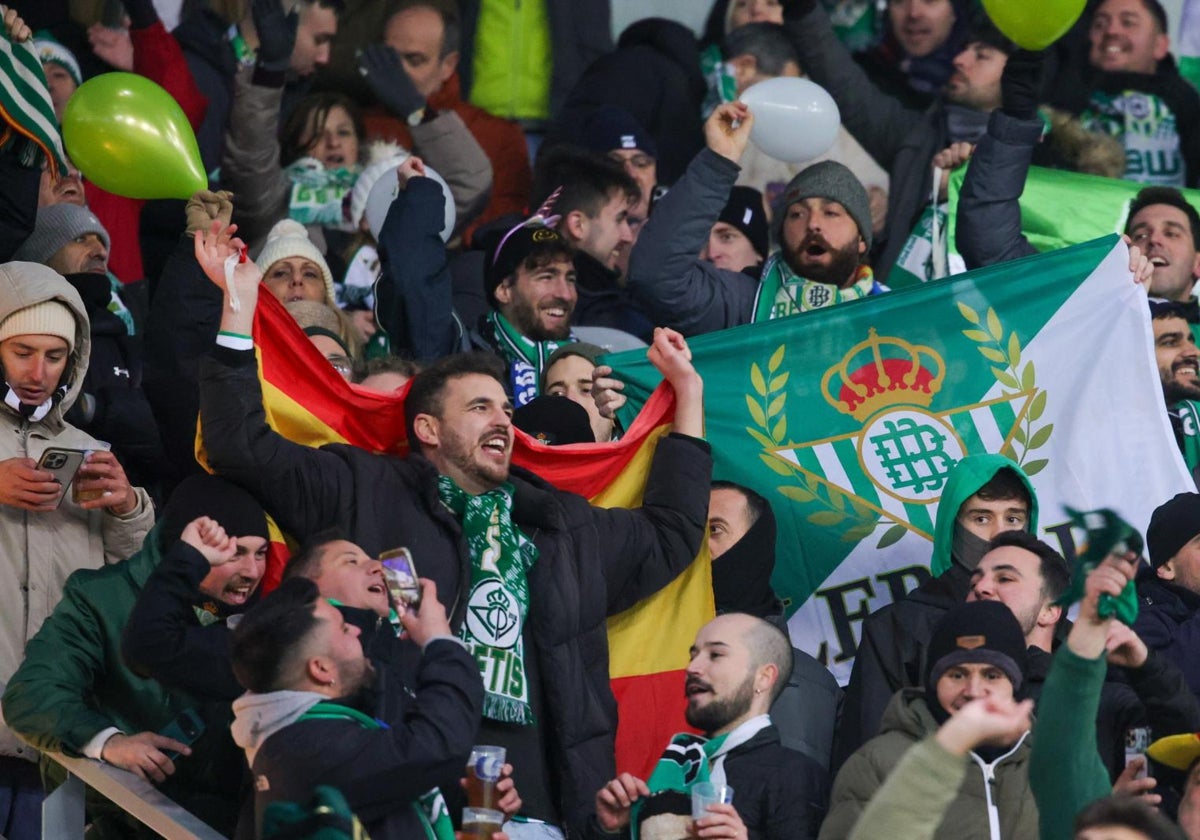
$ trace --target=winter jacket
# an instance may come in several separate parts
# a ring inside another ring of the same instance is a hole
[[[225,620],[230,614],[243,612],[257,601],[257,593],[253,594],[244,608],[232,609],[200,593],[199,585],[213,568],[198,550],[186,544],[179,544],[151,574],[128,617],[122,642],[124,660],[134,672],[155,679],[169,688],[186,691],[203,699],[228,703],[242,694],[244,690],[233,675],[229,641],[230,627]],[[202,612],[216,620],[200,621]]]
[[[679,22],[662,18],[647,18],[634,23],[621,34],[616,49],[591,63],[568,94],[554,130],[547,135],[546,146],[570,140],[575,125],[603,104],[617,105],[627,110],[655,140],[658,181],[663,184],[672,184],[680,177],[690,161],[703,146],[702,107],[707,87],[700,69],[700,57],[693,33]]]
[[[368,110],[365,119],[368,136],[393,140],[410,149],[446,179],[454,196],[458,215],[457,230],[471,230],[507,213],[524,213],[530,198],[532,175],[526,139],[518,124],[492,115],[462,99],[458,74],[449,78],[426,104],[438,114],[434,119],[412,128],[381,108]]]
[[[1133,628],[1149,648],[1161,653],[1183,672],[1189,689],[1200,698],[1200,663],[1197,659],[1197,653],[1200,649],[1200,596],[1185,588],[1159,578],[1152,569],[1146,568],[1138,574],[1137,587],[1139,599],[1139,612]]]
[[[255,826],[260,826],[265,806],[276,801],[306,802],[315,786],[323,784],[338,788],[373,840],[407,840],[424,836],[413,802],[441,779],[452,778],[466,765],[482,711],[483,687],[473,657],[456,640],[433,640],[425,647],[415,679],[416,695],[409,713],[376,715],[388,728],[366,726],[347,712],[337,717],[338,704],[317,693],[297,691],[281,691],[264,694],[247,693],[234,702],[233,738],[245,751],[255,783]],[[299,719],[318,702],[323,702],[321,719]],[[381,696],[392,693],[386,687],[390,674],[382,673]],[[237,836],[259,836],[241,825]]]
[[[809,11],[785,10],[785,24],[798,50],[800,63],[812,80],[826,89],[837,103],[845,127],[890,175],[887,221],[883,235],[877,238],[872,252],[876,278],[884,282],[927,203],[932,189],[932,157],[954,141],[975,142],[985,129],[983,114],[937,101],[924,112],[914,111],[877,89],[834,34],[829,18],[820,3]],[[951,110],[967,124],[951,132],[950,124]]]
[[[531,599],[528,628],[535,642],[547,713],[541,724],[551,747],[550,768],[559,781],[559,807],[568,825],[582,827],[592,810],[594,793],[614,777],[615,703],[609,686],[606,619],[661,588],[690,564],[704,535],[712,461],[706,442],[673,434],[659,441],[641,509],[596,509],[579,496],[557,491],[531,473],[513,468],[513,521],[536,545],[540,556],[528,574]],[[301,541],[323,528],[337,526],[372,556],[397,545],[409,546],[423,575],[434,580],[456,631],[464,621],[471,560],[458,521],[439,500],[435,467],[417,454],[404,459],[377,455],[343,444],[314,449],[291,443],[266,427],[254,353],[217,347],[201,364],[201,407],[205,443],[213,469],[256,495],[283,530]]]
[[[233,832],[240,802],[241,756],[226,732],[232,717],[227,703],[205,703],[185,693],[169,690],[156,680],[137,677],[123,662],[120,650],[121,634],[139,593],[163,556],[156,531],[149,535],[142,549],[129,560],[103,568],[77,571],[67,580],[60,603],[26,647],[26,657],[3,693],[4,720],[35,748],[80,755],[90,739],[111,726],[126,734],[162,730],[185,709],[193,710],[206,722],[205,732],[191,744],[192,754],[177,761],[176,772],[159,787],[163,793],[225,834]],[[92,814],[93,821],[120,819],[119,826],[128,826],[124,818]]]
[[[68,491],[56,511],[36,512],[0,505],[0,658],[0,683],[5,684],[22,659],[25,644],[37,631],[59,601],[66,578],[72,571],[119,561],[136,552],[153,524],[154,510],[144,489],[135,488],[139,504],[124,518],[106,510],[85,510],[74,504]],[[80,449],[99,448],[97,440],[65,422],[63,417],[78,398],[91,353],[90,332],[85,310],[78,293],[52,269],[32,263],[9,262],[0,268],[0,322],[18,310],[46,300],[58,300],[72,311],[76,319],[76,347],[60,384],[66,393],[43,419],[31,423],[4,404],[0,406],[0,461],[16,458],[38,459],[49,446]],[[0,755],[19,756],[36,762],[36,754],[5,727],[0,728]]]
[[[180,45],[197,86],[208,100],[208,109],[195,133],[205,171],[211,173],[217,171],[221,165],[225,134],[233,99],[233,84],[238,65],[234,52],[226,37],[229,25],[217,12],[207,8],[200,8],[183,19],[172,33]]]
[[[1029,774],[1039,811],[1040,834],[1029,834],[1047,839],[1072,837],[1074,818],[1085,805],[1111,794],[1111,782],[1097,750],[1096,729],[1091,723],[1097,713],[1106,664],[1103,656],[1091,660],[1078,657],[1064,643],[1056,654],[1042,693],[1043,699],[1034,729],[1035,741],[1030,760]]]
[[[281,166],[278,130],[285,87],[256,83],[253,68],[243,67],[235,76],[235,90],[223,155],[221,183],[236,194],[234,219],[240,226],[239,234],[255,249],[263,243],[268,232],[275,222],[288,217],[292,182]],[[435,119],[416,127],[400,142],[444,177],[454,195],[460,227],[473,217],[486,202],[491,179],[487,158],[461,119],[453,113],[440,113]]]
[[[83,392],[88,399],[78,402],[68,418],[89,433],[109,443],[125,469],[131,483],[156,490],[172,471],[166,457],[158,427],[142,386],[143,370],[143,351],[141,335],[131,335],[124,321],[108,309],[112,296],[111,282],[106,275],[83,273],[64,277],[81,296],[89,318],[92,342],[90,363],[83,384]]]
[[[932,840],[970,770],[970,759],[949,753],[937,742],[934,735],[929,735],[906,752],[878,790],[867,803],[849,836],[849,840],[878,840],[882,838],[903,838],[907,840]]]
[[[540,68],[541,73],[549,73],[549,103],[551,120],[557,117],[570,91],[593,62],[613,50],[610,0],[544,0],[552,59],[550,68]],[[489,37],[476,29],[483,0],[463,0],[459,4],[460,23],[462,27],[462,45],[459,66],[463,89],[471,99],[475,47],[479,38]]]
[[[689,164],[686,172],[656,205],[630,255],[627,287],[654,324],[676,329],[687,337],[749,323],[760,284],[746,274],[719,268],[697,257],[726,203],[740,171],[739,165],[704,147]]]
[[[965,600],[969,592],[971,571],[952,558],[954,528],[960,506],[1004,468],[1014,469],[1026,484],[1032,503],[1027,528],[1036,534],[1038,515],[1036,494],[1024,473],[1010,459],[997,455],[979,455],[963,461],[949,476],[938,507],[930,566],[934,577],[925,580],[904,598],[875,611],[864,621],[836,740],[833,765],[836,770],[849,755],[877,732],[885,709],[898,688],[921,686],[924,682],[925,652],[935,627],[947,610]]]
[[[652,340],[654,324],[635,301],[629,290],[619,284],[619,273],[602,264],[593,256],[578,249],[575,254],[577,302],[570,320],[574,326],[607,327],[631,334],[648,343]]]
[[[942,840],[995,840],[1037,837],[1037,809],[1030,786],[1029,772],[1030,738],[1026,735],[990,764],[974,753],[970,755],[972,764],[933,836]],[[820,840],[834,840],[849,837],[868,802],[883,785],[909,750],[938,728],[926,703],[924,689],[903,689],[894,697],[885,714],[881,733],[865,744],[848,759],[835,780],[828,814],[820,833]],[[993,806],[996,810],[996,826],[991,826]]]

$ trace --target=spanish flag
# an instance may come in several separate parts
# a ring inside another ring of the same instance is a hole
[[[673,734],[690,729],[684,721],[684,676],[690,644],[700,627],[715,615],[709,559],[706,541],[696,562],[663,590],[609,620],[610,676],[620,715],[617,737],[617,770],[646,778]],[[253,334],[268,424],[292,441],[315,447],[331,443],[349,443],[377,453],[406,454],[403,391],[394,395],[377,394],[346,383],[320,354],[273,295],[259,297]],[[534,472],[558,488],[584,496],[599,507],[638,507],[657,440],[669,432],[674,410],[674,392],[664,383],[657,388],[620,442],[549,447],[516,430],[513,462]],[[272,523],[272,547],[264,588],[277,586],[288,551],[284,537]],[[206,463],[198,442],[197,458]]]

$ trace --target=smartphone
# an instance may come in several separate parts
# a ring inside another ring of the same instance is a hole
[[[159,734],[190,746],[205,732],[205,724],[195,711],[189,708],[182,711],[159,732]],[[179,759],[180,753],[174,750],[163,750],[164,754],[168,756],[173,762]]]
[[[402,547],[382,552],[379,559],[384,568],[384,572],[388,587],[394,601],[415,611],[419,609],[421,600],[421,587],[411,554],[407,548]]]
[[[61,504],[67,489],[84,461],[88,451],[84,450],[50,447],[45,450],[38,462],[37,469],[54,473],[54,478],[63,488],[58,497],[57,504]]]

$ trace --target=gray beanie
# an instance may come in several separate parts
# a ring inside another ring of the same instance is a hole
[[[78,237],[88,233],[98,233],[107,251],[111,249],[110,238],[105,228],[94,214],[84,207],[72,204],[57,204],[42,208],[37,211],[34,231],[18,249],[12,259],[45,264],[63,247]]]
[[[844,207],[855,222],[868,250],[872,247],[873,228],[867,191],[853,173],[843,164],[833,161],[821,161],[800,171],[787,185],[782,198],[774,210],[773,232],[777,241],[781,241],[781,234],[784,217],[789,206],[804,199],[815,197],[838,202]]]

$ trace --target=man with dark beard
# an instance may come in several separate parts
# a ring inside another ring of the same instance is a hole
[[[676,734],[647,781],[624,772],[597,793],[595,819],[589,824],[593,837],[628,835],[630,823],[637,822],[640,838],[668,837],[690,811],[690,788],[696,783],[707,781],[732,787],[735,805],[710,805],[710,815],[697,823],[697,829],[726,829],[726,833],[704,832],[704,837],[775,838],[816,838],[828,799],[828,774],[810,757],[782,746],[768,711],[788,681],[792,665],[792,649],[788,638],[772,624],[744,613],[727,613],[709,622],[697,634],[686,673],[687,722],[705,735]]]
[[[1200,401],[1200,354],[1193,331],[1187,319],[1188,309],[1178,302],[1152,300],[1149,304],[1151,313],[1156,357],[1167,410],[1177,442],[1194,479],[1200,480],[1200,406],[1196,401]]]
[[[657,205],[630,257],[629,287],[653,320],[689,336],[749,323],[756,323],[826,307],[889,290],[876,280],[865,258],[872,244],[872,224],[868,192],[846,166],[832,161],[819,162],[800,172],[789,182],[774,213],[773,232],[781,247],[765,262],[758,280],[742,272],[723,269],[697,257],[725,206],[738,175],[754,116],[742,102],[718,106],[705,124],[706,148],[700,151],[685,174]]]
[[[423,836],[447,816],[437,788],[429,790],[430,779],[453,778],[467,762],[481,711],[483,689],[475,661],[453,635],[434,583],[423,579],[420,607],[403,612],[399,621],[422,651],[415,701],[403,715],[390,715],[371,701],[377,673],[362,650],[359,627],[346,623],[340,611],[321,596],[316,584],[304,577],[290,578],[245,616],[232,638],[233,670],[248,692],[234,703],[233,739],[244,749],[255,783],[255,830],[239,827],[239,836],[260,836],[265,806],[276,801],[307,802],[318,784],[338,789],[372,838],[403,838]]]

